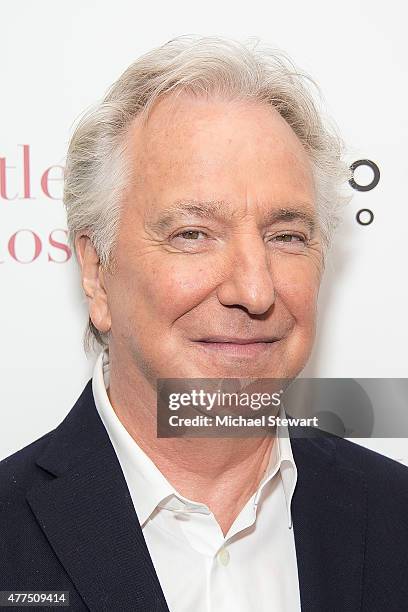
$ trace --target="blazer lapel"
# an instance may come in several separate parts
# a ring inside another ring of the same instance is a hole
[[[168,612],[168,607],[150,556],[139,523],[118,459],[94,405],[91,382],[89,381],[77,403],[55,432],[43,454],[36,463],[54,477],[29,491],[27,498],[37,520],[60,561],[86,604],[91,611],[100,612],[116,610],[138,612]]]
[[[292,501],[293,524],[297,559],[302,612],[358,612],[361,607],[366,518],[366,488],[363,474],[342,464],[341,457],[336,457],[336,443],[333,439],[324,436],[316,438],[295,438],[291,439],[294,458],[298,469],[298,481]]]

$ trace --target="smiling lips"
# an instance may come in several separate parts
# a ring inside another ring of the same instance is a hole
[[[263,336],[259,337],[244,338],[240,337],[212,336],[213,337],[204,338],[194,341],[205,350],[222,354],[240,357],[252,357],[257,355],[270,349],[273,344],[279,340],[279,338]]]

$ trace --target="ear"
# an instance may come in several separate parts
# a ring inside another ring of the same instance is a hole
[[[94,326],[103,333],[107,333],[110,329],[111,325],[111,319],[104,279],[104,273],[101,267],[98,255],[88,235],[83,234],[76,237],[75,242],[75,247],[79,264],[81,269],[82,285],[88,300],[89,315]]]

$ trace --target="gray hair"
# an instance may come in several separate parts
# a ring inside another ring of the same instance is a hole
[[[69,145],[65,172],[64,203],[66,207],[69,240],[72,250],[77,233],[86,233],[93,243],[103,268],[113,271],[114,259],[113,254],[120,217],[122,194],[130,178],[130,170],[126,148],[126,134],[133,119],[138,116],[145,120],[155,102],[162,96],[171,92],[186,91],[194,95],[220,95],[226,98],[257,101],[272,105],[288,123],[300,140],[309,156],[314,174],[317,197],[317,214],[321,233],[324,259],[331,242],[333,235],[341,220],[343,207],[352,197],[343,192],[343,187],[351,175],[350,169],[343,159],[344,146],[335,126],[322,112],[320,90],[310,76],[298,69],[283,51],[266,47],[254,40],[244,43],[217,37],[182,36],[172,40],[142,56],[129,66],[111,87],[102,101],[83,116],[76,128]],[[102,334],[89,320],[84,340],[85,350],[89,350],[94,340],[102,346],[108,346],[109,334]],[[318,97],[310,90],[310,85],[316,89]]]

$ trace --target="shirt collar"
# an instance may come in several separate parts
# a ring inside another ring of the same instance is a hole
[[[275,443],[273,444],[268,466],[255,495],[254,503],[258,504],[262,492],[267,483],[279,472],[282,482],[288,518],[288,527],[292,528],[291,503],[294,491],[296,486],[298,474],[292,451],[290,439],[287,426],[281,423],[286,416],[283,403],[281,403],[278,413],[279,421],[276,428],[276,434]]]
[[[124,474],[140,524],[142,528],[157,506],[164,507],[170,510],[179,511],[183,508],[189,511],[208,511],[207,507],[181,495],[169,482],[154,463],[130,435],[117,416],[110,402],[107,392],[109,385],[109,352],[106,348],[97,358],[94,368],[92,380],[92,387],[96,408],[109,436]],[[273,446],[268,466],[254,497],[254,504],[257,505],[262,491],[267,483],[280,471],[288,515],[288,527],[292,528],[291,503],[297,480],[297,469],[293,457],[289,435],[286,427],[279,424],[277,428],[277,437]],[[286,416],[282,403],[279,412],[280,417]]]
[[[103,350],[98,357],[93,371],[92,386],[96,408],[109,436],[124,474],[140,524],[142,527],[158,504],[166,498],[174,494],[175,490],[153,462],[130,435],[117,416],[110,402],[107,392],[109,384],[109,351]]]

